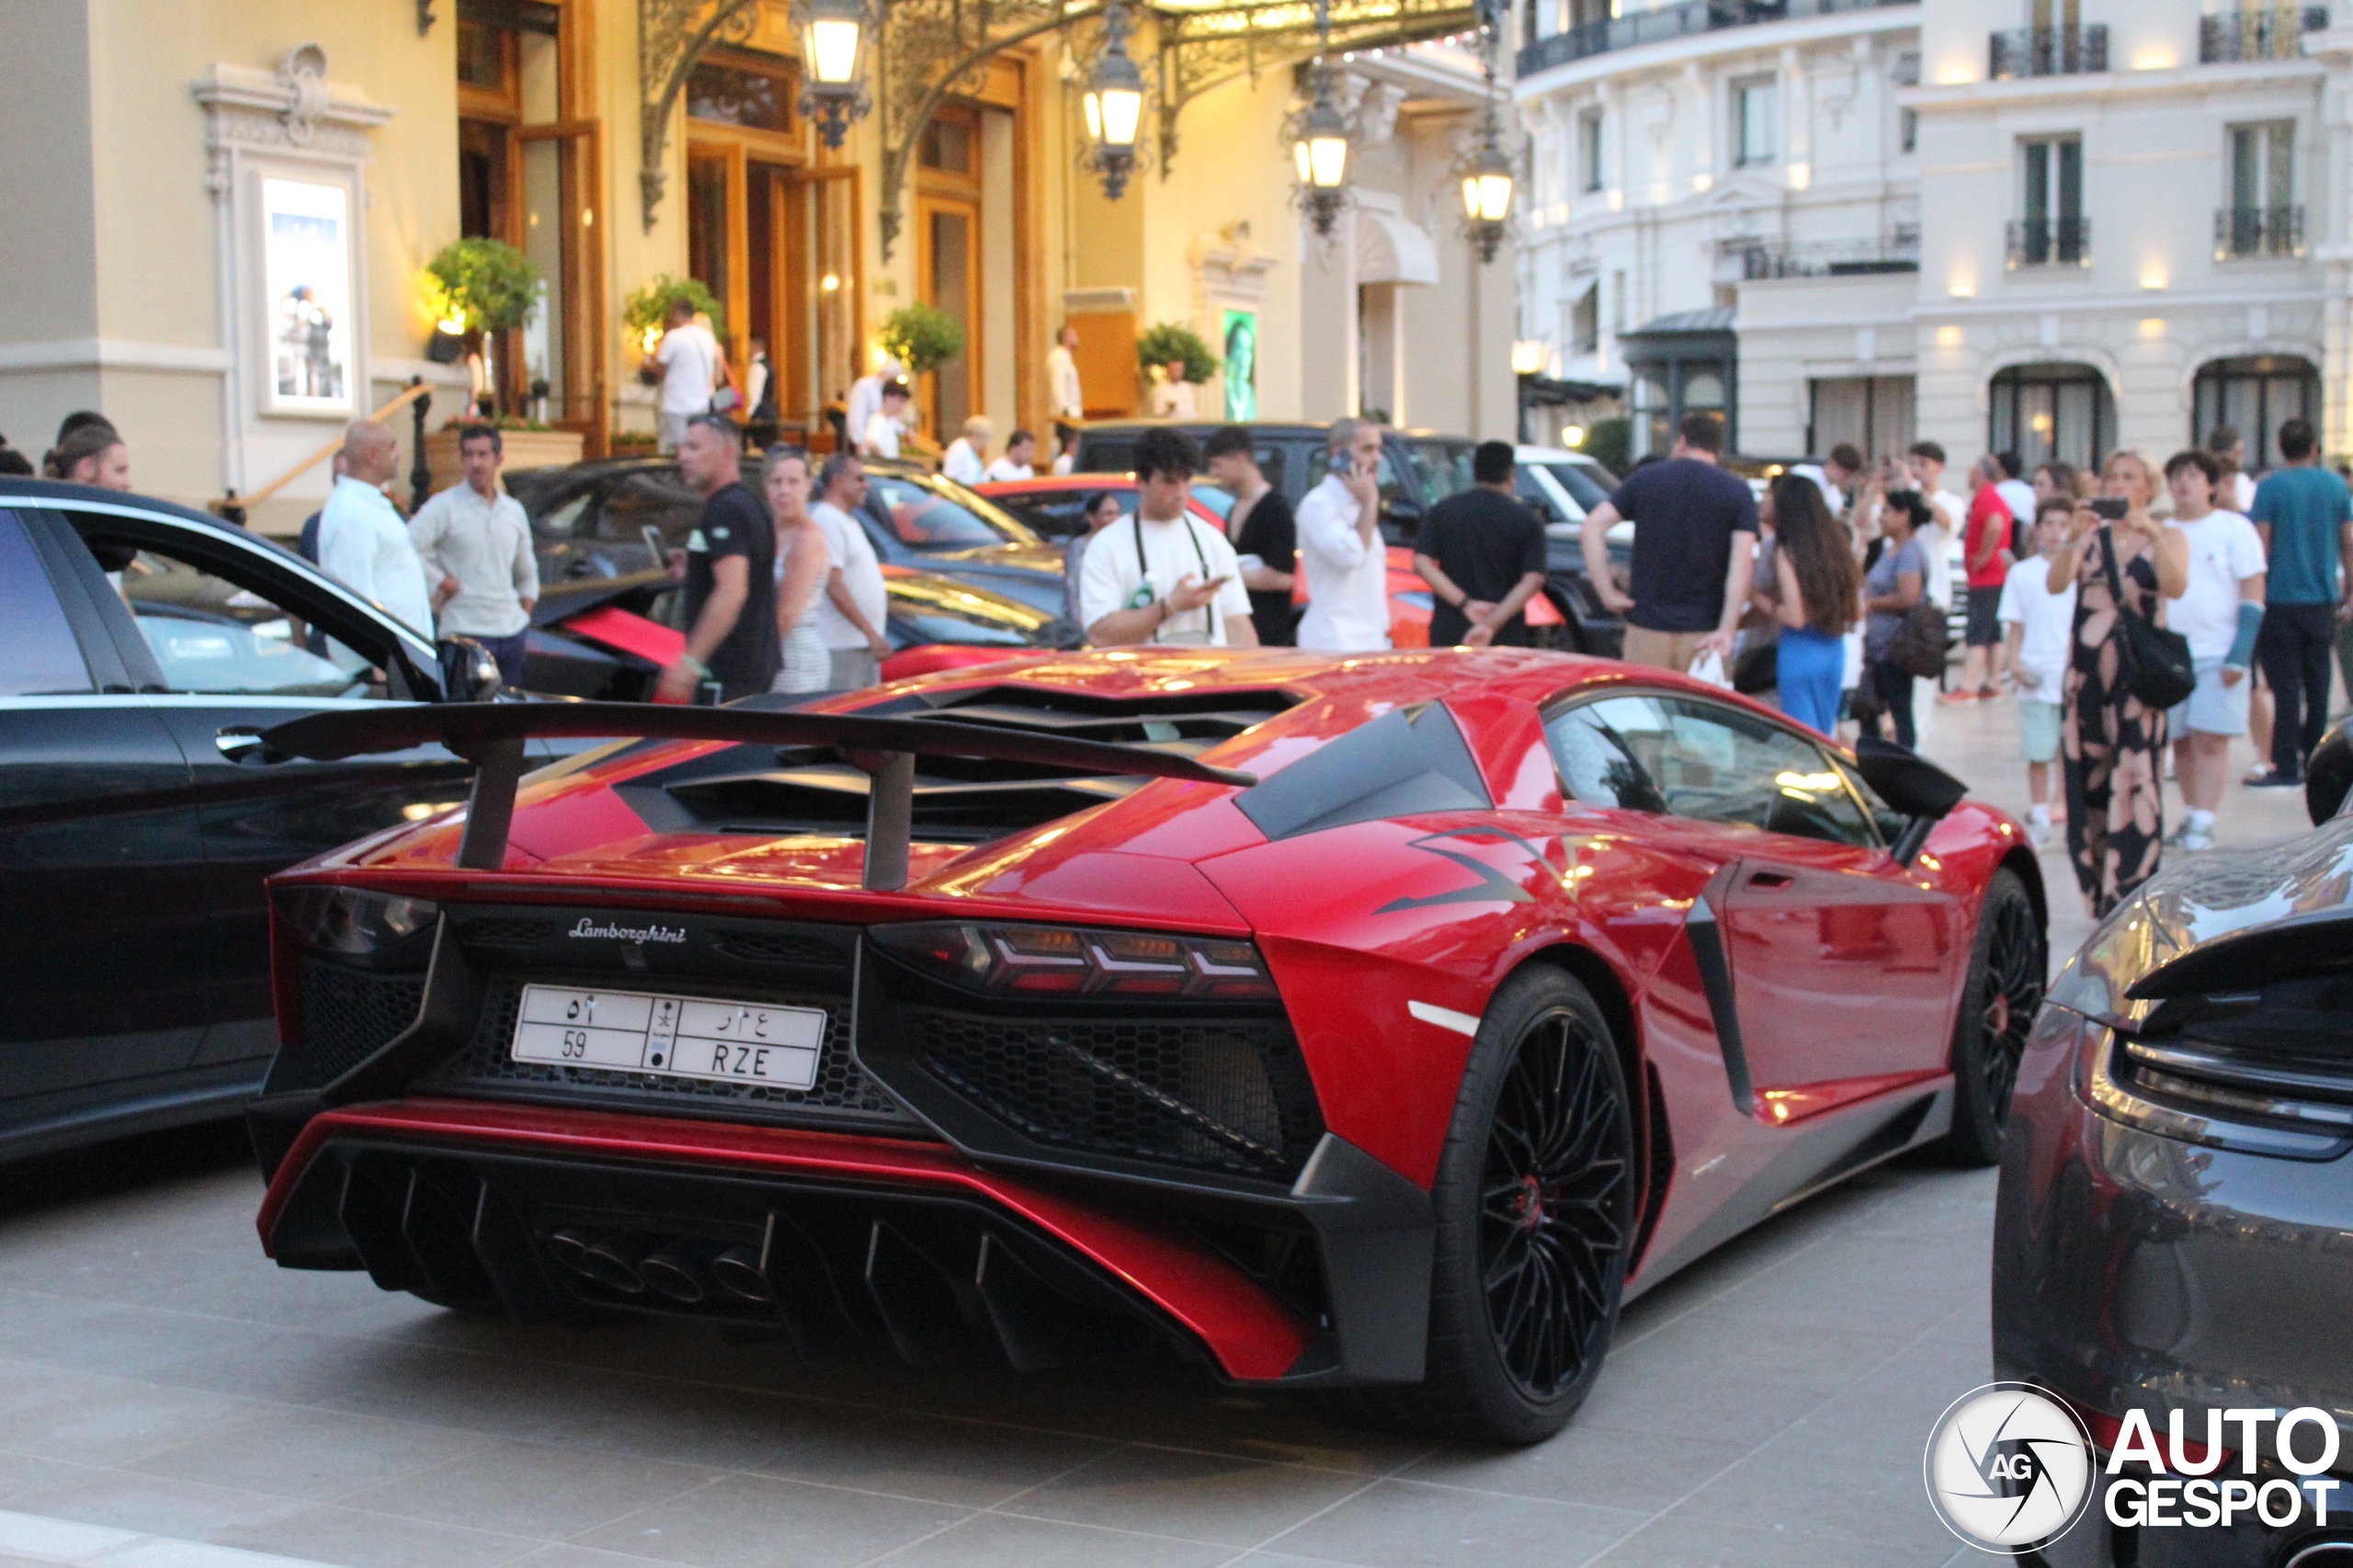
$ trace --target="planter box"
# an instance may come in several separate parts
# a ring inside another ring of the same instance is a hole
[[[582,460],[585,437],[579,431],[509,431],[501,432],[505,469],[509,471],[571,464]],[[464,481],[459,452],[459,433],[454,430],[436,430],[426,434],[426,453],[431,475],[431,492],[437,494]]]

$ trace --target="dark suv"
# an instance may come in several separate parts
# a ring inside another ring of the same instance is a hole
[[[1472,484],[1472,455],[1478,443],[1464,437],[1392,427],[1386,429],[1378,480],[1383,533],[1389,544],[1411,548],[1431,506]],[[1622,644],[1622,623],[1588,588],[1577,541],[1555,538],[1548,545],[1548,595],[1565,619],[1569,644],[1575,651],[1615,655]],[[1260,468],[1269,482],[1295,505],[1326,475],[1328,424],[1258,422],[1250,424]],[[1090,423],[1080,431],[1074,472],[1124,474],[1132,472],[1134,442],[1144,430],[1171,423],[1151,419]],[[1175,425],[1199,442],[1224,426],[1218,422],[1192,422]]]

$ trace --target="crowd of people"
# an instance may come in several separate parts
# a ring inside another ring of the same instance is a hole
[[[2030,835],[2045,843],[2063,812],[2070,858],[2087,904],[2104,915],[2155,871],[2164,847],[2208,848],[2228,785],[2230,742],[2250,733],[2264,761],[2242,780],[2247,788],[2301,788],[2304,762],[2325,729],[2336,659],[2353,621],[2353,492],[2319,460],[2317,436],[2304,420],[2286,420],[2275,435],[2282,463],[2257,482],[2243,471],[2243,441],[2228,426],[2158,467],[2132,450],[2111,452],[2095,476],[2052,461],[2024,474],[2014,457],[1990,453],[1969,468],[1966,497],[1945,488],[1946,452],[1932,441],[1873,466],[1850,445],[1776,476],[1760,498],[1721,465],[1721,425],[1712,415],[1693,415],[1664,460],[1642,462],[1584,527],[1587,572],[1603,601],[1625,617],[1628,661],[1715,676],[1770,643],[1778,698],[1785,711],[1833,735],[1844,721],[1908,746],[1917,741],[1913,695],[1922,679],[1947,677],[1946,619],[1959,593],[1966,628],[1958,679],[1936,699],[1951,707],[2016,698],[2029,785]],[[2177,700],[2148,701],[2142,641],[2159,628],[2187,649]],[[1630,576],[1621,586],[1610,573],[1606,536],[1621,518],[1637,523]],[[2184,801],[2179,821],[2166,833],[2163,790],[2169,766]],[[1959,582],[1948,551],[1960,540]]]

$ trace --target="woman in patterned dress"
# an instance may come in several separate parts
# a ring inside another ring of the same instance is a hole
[[[2186,537],[2148,512],[2159,488],[2153,470],[2137,453],[2112,453],[2102,470],[2099,494],[2127,502],[2126,517],[2111,525],[2085,505],[2074,512],[2068,548],[2052,562],[2049,591],[2062,594],[2072,582],[2077,590],[2072,653],[2065,679],[2062,724],[2069,850],[2078,881],[2096,919],[2103,917],[2157,869],[2162,842],[2162,756],[2166,740],[2165,710],[2147,708],[2121,684],[2119,611],[2106,563],[2112,548],[2125,613],[2162,620],[2161,597],[2179,597],[2188,585],[2188,551]]]

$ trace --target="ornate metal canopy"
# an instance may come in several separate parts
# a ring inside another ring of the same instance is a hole
[[[992,56],[1059,30],[1081,57],[1091,58],[1102,46],[1101,0],[879,0],[873,90],[882,145],[879,215],[886,260],[901,226],[904,187],[919,136],[933,114],[949,98],[978,89]],[[1154,66],[1147,74],[1150,97],[1157,106],[1158,165],[1165,178],[1176,151],[1178,116],[1194,98],[1233,79],[1288,66],[1314,53],[1316,39],[1313,0],[1248,0],[1199,6],[1164,3],[1131,6],[1150,18],[1140,31],[1154,41]],[[762,0],[639,0],[644,222],[650,229],[665,187],[665,158],[671,116],[695,63],[712,47],[749,38]],[[1332,0],[1330,45],[1335,51],[1370,50],[1446,36],[1478,25],[1478,0]]]

